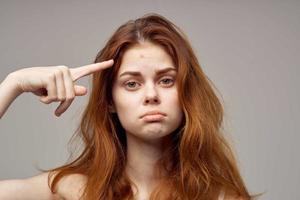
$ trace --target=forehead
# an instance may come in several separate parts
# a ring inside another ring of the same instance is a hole
[[[140,44],[138,44],[133,46],[127,50],[126,51],[123,56],[118,74],[120,74],[125,71],[128,70],[141,70],[147,68],[151,68],[160,69],[168,67],[172,67],[175,68],[172,59],[168,54],[161,46],[154,44],[150,42],[144,42]]]

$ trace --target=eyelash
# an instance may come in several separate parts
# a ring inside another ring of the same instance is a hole
[[[128,86],[129,83],[138,83],[135,81],[129,81],[125,83],[125,86]],[[174,81],[172,78],[165,78],[160,81],[167,80],[171,80],[173,85]],[[129,87],[130,89],[134,89],[135,88]],[[168,85],[170,85],[169,83]]]

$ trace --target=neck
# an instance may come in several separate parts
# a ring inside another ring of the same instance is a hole
[[[138,138],[131,134],[127,134],[127,159],[126,172],[131,180],[136,184],[138,188],[144,192],[149,194],[158,182],[160,178],[155,172],[155,166],[159,158],[161,158],[166,146],[165,139],[158,140],[149,142],[150,141],[145,141]]]

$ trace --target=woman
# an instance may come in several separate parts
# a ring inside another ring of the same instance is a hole
[[[105,46],[98,54],[93,64],[77,68],[69,68],[65,66],[25,68],[9,74],[0,87],[0,116],[2,116],[9,105],[21,92],[32,92],[40,97],[40,101],[47,104],[56,101],[62,102],[54,113],[58,116],[68,108],[75,96],[86,95],[86,88],[74,85],[74,81],[83,76],[93,73],[93,85],[90,97],[76,134],[84,140],[84,149],[79,157],[63,166],[50,170],[46,170],[40,175],[28,179],[2,181],[0,185],[0,195],[14,199],[19,195],[28,199],[86,199],[90,200],[119,199],[173,199],[195,200],[204,199],[252,199],[240,175],[232,150],[222,134],[223,108],[213,89],[212,84],[201,69],[198,61],[184,33],[174,24],[160,15],[150,14],[138,19],[129,21],[117,29]],[[16,191],[4,189],[10,186],[14,186]]]

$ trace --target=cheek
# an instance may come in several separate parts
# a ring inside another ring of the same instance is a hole
[[[126,131],[131,130],[129,131],[133,131],[137,129],[136,125],[137,125],[136,121],[139,116],[138,109],[137,109],[139,104],[138,99],[140,99],[136,96],[130,93],[122,91],[116,91],[116,96],[115,94],[113,98],[114,100],[114,104],[117,114],[118,117],[122,126]]]
[[[169,107],[169,111],[173,113],[175,118],[182,118],[183,112],[181,105],[179,101],[178,94],[176,90],[171,92],[173,93],[171,94],[169,94],[167,98],[168,102],[166,103],[170,106],[167,107]]]
[[[127,92],[122,91],[118,90],[116,90],[113,96],[114,102],[115,107],[117,112],[121,115],[125,115],[129,114],[130,111],[134,111],[134,108],[137,108],[138,98],[134,95]]]
[[[175,109],[176,107],[176,110],[180,109],[180,104],[178,96],[178,93],[176,89],[173,90],[168,93],[166,93],[166,99],[168,102],[168,103],[170,106],[171,107]]]

